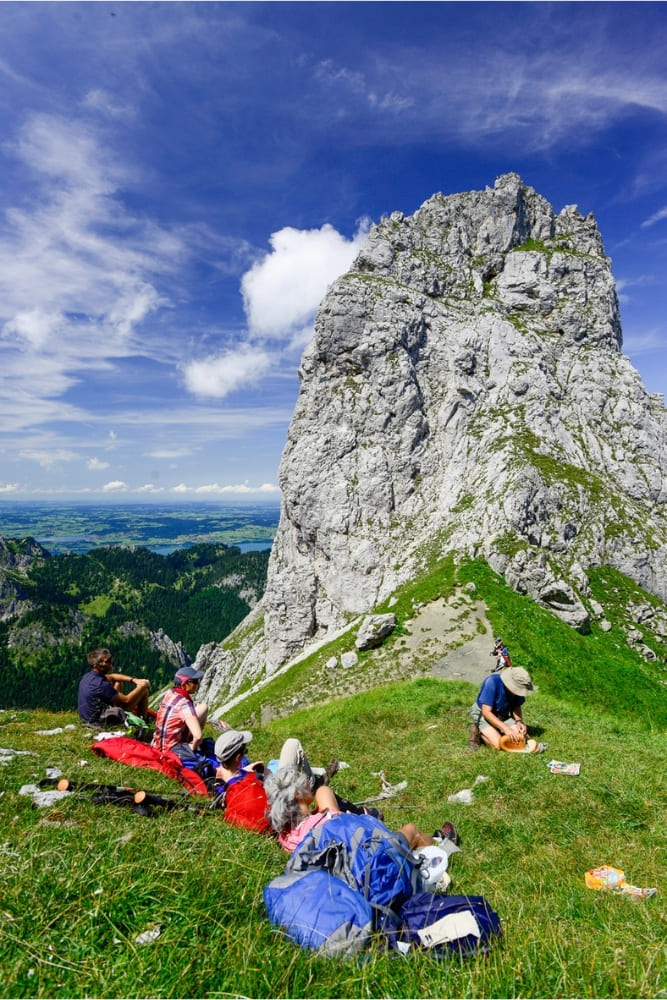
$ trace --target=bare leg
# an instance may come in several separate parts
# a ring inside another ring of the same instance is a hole
[[[134,690],[127,695],[126,707],[132,712],[141,718],[145,718],[148,710],[149,688],[148,684],[143,685],[137,685]]]
[[[339,813],[340,811],[336,797],[330,787],[322,784],[315,792],[315,800],[317,804],[317,812],[323,812],[328,811],[332,813]]]
[[[479,731],[481,736],[481,737],[485,744],[496,750],[500,750],[500,738],[501,734],[493,726],[489,726]]]
[[[435,842],[433,838],[421,833],[413,823],[407,823],[398,830],[407,838],[409,848],[412,849],[433,845]]]

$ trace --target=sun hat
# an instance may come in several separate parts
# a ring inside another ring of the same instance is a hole
[[[174,676],[174,680],[176,684],[182,683],[186,681],[200,680],[204,677],[204,673],[195,669],[193,666],[188,665],[179,669]]]
[[[420,874],[426,888],[432,891],[447,870],[448,864],[448,855],[444,849],[437,845],[429,845],[413,851],[413,855],[417,861],[419,865]]]
[[[521,697],[526,696],[538,690],[533,684],[529,674],[523,667],[507,667],[500,672],[501,679],[508,690],[515,695]]]
[[[248,731],[239,731],[232,729],[228,729],[218,737],[215,743],[215,754],[223,763],[233,757],[247,744],[252,740],[252,733]]]

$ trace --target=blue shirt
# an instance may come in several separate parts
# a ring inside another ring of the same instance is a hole
[[[83,675],[79,685],[78,694],[78,712],[81,719],[86,722],[93,723],[99,722],[101,714],[107,707],[111,705],[118,693],[112,684],[104,676],[92,670]]]
[[[525,698],[511,693],[504,684],[499,673],[494,673],[485,678],[477,698],[477,704],[481,709],[483,705],[489,706],[494,715],[503,721],[511,717],[513,712],[524,703]]]

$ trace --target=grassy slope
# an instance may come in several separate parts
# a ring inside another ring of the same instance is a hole
[[[336,789],[355,800],[376,794],[380,784],[372,772],[384,769],[390,781],[408,780],[407,791],[383,804],[387,824],[395,828],[410,819],[429,832],[448,817],[460,828],[463,850],[451,861],[452,891],[484,894],[502,917],[505,941],[487,957],[460,965],[417,953],[406,960],[373,951],[356,962],[333,963],[300,951],[271,928],[264,915],[261,889],[284,867],[285,855],[273,841],[226,827],[220,815],[165,814],[147,818],[73,797],[40,812],[16,790],[55,765],[69,775],[176,793],[166,777],[93,758],[81,728],[41,737],[35,731],[74,722],[74,716],[0,712],[0,746],[34,751],[3,766],[0,805],[0,972],[6,997],[142,997],[301,996],[654,997],[665,992],[665,878],[664,779],[667,745],[657,720],[665,699],[656,671],[626,650],[617,635],[594,632],[587,642],[507,589],[479,563],[462,569],[459,582],[471,575],[487,603],[494,630],[504,631],[514,656],[535,672],[541,689],[528,703],[527,719],[550,747],[546,756],[516,756],[466,750],[467,711],[476,691],[469,685],[427,678],[387,685],[278,720],[254,733],[257,757],[275,757],[285,735],[299,735],[315,762],[326,762],[333,752],[352,766],[336,777]],[[633,884],[660,887],[655,898],[638,901],[585,889],[584,871],[603,862],[623,868]],[[551,775],[545,764],[551,757],[583,764],[580,777]],[[447,795],[473,786],[475,799],[471,806],[447,804]],[[153,944],[138,946],[135,936],[157,924],[161,935]],[[241,722],[241,705],[230,721]]]

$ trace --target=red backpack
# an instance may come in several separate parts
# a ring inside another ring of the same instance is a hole
[[[235,780],[227,785],[225,793],[225,808],[224,819],[231,825],[247,828],[259,833],[265,833],[270,831],[271,827],[267,816],[268,802],[263,783],[259,779],[256,773],[250,771],[245,773],[239,780]]]

